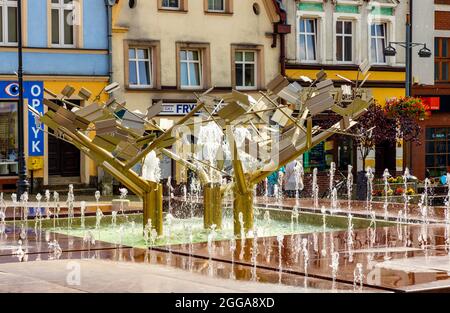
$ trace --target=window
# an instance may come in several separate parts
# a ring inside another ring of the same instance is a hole
[[[386,63],[386,59],[384,55],[384,48],[386,47],[387,37],[387,27],[386,23],[376,23],[371,25],[371,57],[372,63],[378,64],[382,64]]]
[[[152,70],[151,53],[151,49],[138,48],[131,47],[129,50],[129,78],[128,82],[130,87],[152,87]]]
[[[160,89],[160,77],[161,73],[160,68],[160,42],[155,40],[124,40],[124,79],[126,88],[138,90],[155,89]]]
[[[180,0],[162,0],[162,8],[167,9],[173,9],[177,10],[181,8],[180,5]]]
[[[235,77],[236,87],[240,89],[256,89],[256,51],[235,51]]]
[[[233,13],[233,0],[203,0],[204,4],[204,10],[206,14],[211,14],[232,15]]]
[[[182,88],[201,87],[202,83],[201,68],[201,51],[197,50],[192,50],[184,49],[180,51],[180,77],[181,81],[180,83]]]
[[[17,115],[17,102],[0,102],[0,176],[4,176],[17,175],[18,169],[18,165],[17,161],[18,151],[17,138],[18,140]]]
[[[177,69],[177,89],[208,89],[211,85],[211,62],[210,45],[209,43],[189,42],[176,42],[176,53],[177,61],[176,59]]]
[[[301,18],[299,22],[299,57],[301,61],[317,61],[317,20],[309,18]]]
[[[208,11],[224,12],[225,10],[225,0],[208,0]]]
[[[450,55],[449,51],[450,45],[450,38],[435,38],[435,82],[450,82],[449,73]]]
[[[353,32],[353,26],[351,21],[336,21],[336,60],[340,62],[352,62],[353,46],[352,40]]]
[[[265,78],[264,57],[264,46],[252,44],[231,44],[231,86],[236,89],[253,90],[265,88]]]
[[[70,47],[74,46],[74,0],[51,0],[51,41],[52,45],[57,46],[65,46]]]
[[[6,44],[4,45],[13,44],[17,44],[17,34],[18,36],[17,27],[17,0],[0,0],[0,44]]]
[[[450,128],[426,128],[426,138],[425,142],[426,146],[425,163],[426,168],[429,170],[432,177],[436,177],[446,173],[447,172],[447,168],[450,164]]]

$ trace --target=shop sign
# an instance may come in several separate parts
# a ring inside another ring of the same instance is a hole
[[[421,97],[422,101],[429,110],[440,110],[440,97]]]
[[[196,106],[196,103],[163,103],[162,106],[162,110],[159,115],[174,115],[181,116],[186,115],[192,111]]]
[[[44,132],[37,127],[34,116],[29,110],[28,113],[28,155],[33,157],[40,156],[44,156]],[[44,112],[43,98],[44,92],[43,82],[26,81],[24,84],[24,101],[31,107],[38,112],[43,114]],[[7,81],[0,81],[0,100],[12,100],[17,101],[19,96],[19,87],[17,82]]]
[[[43,157],[29,157],[28,160],[28,164],[27,166],[29,170],[38,170],[43,169],[44,165],[44,161]]]

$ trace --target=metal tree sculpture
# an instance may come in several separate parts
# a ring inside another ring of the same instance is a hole
[[[361,84],[342,88],[336,92],[332,80],[326,78],[325,71],[320,71],[313,80],[302,76],[303,86],[296,82],[290,83],[285,77],[279,76],[269,83],[266,92],[260,92],[259,100],[235,90],[220,97],[210,95],[211,89],[197,96],[197,104],[192,111],[168,129],[163,129],[152,119],[162,111],[162,102],[152,105],[145,114],[129,111],[124,103],[119,103],[113,98],[104,103],[100,102],[98,96],[91,100],[91,93],[83,87],[78,94],[87,104],[82,108],[68,101],[75,91],[74,87],[66,86],[59,97],[48,90],[45,91],[64,105],[59,105],[53,100],[45,99],[44,103],[49,109],[43,116],[29,108],[41,122],[53,130],[56,135],[74,145],[131,190],[143,199],[144,226],[149,219],[158,233],[162,235],[162,185],[157,181],[149,181],[132,170],[135,165],[147,157],[151,152],[162,153],[197,173],[203,187],[204,227],[208,228],[214,224],[220,229],[222,214],[222,198],[225,190],[232,190],[234,195],[234,233],[240,235],[242,223],[245,233],[253,229],[253,187],[272,173],[334,134],[349,134],[350,129],[372,101],[361,89]],[[339,116],[338,121],[330,127],[324,128],[313,126],[313,117],[324,112],[333,112]],[[222,181],[222,176],[232,176],[233,180],[225,185]],[[366,64],[359,71],[364,75],[369,71]],[[87,134],[91,131],[96,133],[93,139]]]

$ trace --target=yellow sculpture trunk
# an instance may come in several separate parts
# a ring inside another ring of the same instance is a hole
[[[158,235],[163,235],[163,189],[162,184],[157,183],[153,182],[149,182],[151,187],[150,191],[145,193],[143,199],[143,220],[145,225],[149,219],[151,219],[152,227],[157,231]]]
[[[222,229],[222,194],[221,189],[219,184],[209,183],[203,186],[203,195],[204,217],[204,228],[208,229],[214,224],[216,225],[216,229]]]
[[[252,191],[241,193],[235,189],[234,192],[234,206],[233,210],[234,226],[234,233],[236,237],[241,237],[241,232],[243,231],[245,236],[250,230],[253,230],[254,217],[253,210],[253,193]],[[242,215],[244,229],[242,231],[241,227],[241,223],[239,219],[240,212]]]

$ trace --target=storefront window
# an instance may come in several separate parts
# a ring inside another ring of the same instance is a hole
[[[348,165],[353,165],[353,142],[351,138],[345,137],[340,140],[338,148],[338,169],[341,171],[347,171],[348,167]]]
[[[304,154],[304,167],[306,172],[312,172],[313,169],[316,168],[320,171],[325,170],[326,168],[325,144],[322,142],[314,147],[309,151]]]
[[[426,128],[426,148],[425,163],[426,167],[429,171],[431,176],[434,177],[441,176],[447,172],[447,167],[450,166],[450,128]]]
[[[18,151],[17,140],[18,136],[17,121],[17,102],[0,102],[0,176],[6,176],[17,175],[18,171],[18,165],[17,161]]]

